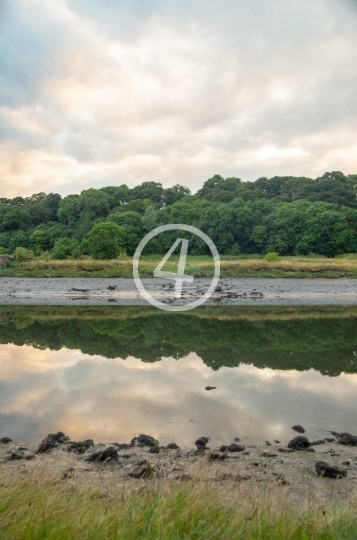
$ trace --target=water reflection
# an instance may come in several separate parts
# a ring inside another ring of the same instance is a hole
[[[268,314],[258,320],[239,320],[192,317],[152,315],[143,316],[113,313],[113,318],[99,318],[98,313],[60,318],[61,312],[50,315],[46,311],[15,311],[3,312],[0,330],[0,435],[29,441],[36,440],[53,430],[62,430],[74,438],[88,437],[107,442],[128,442],[135,433],[146,432],[158,438],[162,444],[174,441],[181,445],[191,445],[199,435],[212,435],[214,443],[232,441],[236,435],[245,440],[261,442],[267,439],[285,439],[291,435],[290,426],[299,422],[318,435],[316,428],[355,432],[357,369],[353,351],[357,349],[356,318],[352,316],[289,318],[271,319]],[[205,391],[206,385],[217,386],[217,390]]]

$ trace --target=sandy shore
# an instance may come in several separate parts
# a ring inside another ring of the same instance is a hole
[[[208,300],[207,305],[253,305],[257,306],[318,305],[357,305],[357,279],[300,279],[236,278],[222,278],[212,297]],[[147,305],[146,300],[139,294],[133,279],[115,278],[0,278],[0,305],[111,305]],[[173,299],[174,284],[170,281],[163,279],[143,279],[143,284],[153,297],[172,306],[191,302],[203,295],[209,286],[210,278],[195,278],[192,284],[184,286],[181,299]]]
[[[116,443],[106,444],[97,444],[86,449],[79,446],[84,453],[80,454],[71,448],[71,441],[59,443],[44,453],[38,453],[39,443],[31,444],[16,442],[0,443],[0,482],[5,483],[12,483],[26,479],[68,483],[77,489],[91,489],[95,487],[104,493],[115,493],[123,489],[137,489],[138,483],[152,483],[156,481],[185,482],[195,482],[217,483],[232,487],[245,483],[257,485],[271,483],[294,492],[308,490],[315,496],[327,503],[337,496],[347,498],[357,487],[357,447],[341,444],[338,438],[331,435],[332,440],[310,446],[304,450],[292,451],[278,442],[261,445],[250,445],[240,446],[239,442],[234,443],[239,450],[231,451],[229,447],[222,452],[218,449],[209,449],[209,441],[205,449],[187,448],[171,448],[159,446],[157,440],[154,454],[151,446],[138,447],[136,442],[125,445]],[[317,474],[316,463],[322,461],[337,468],[344,473],[342,478],[333,479]],[[100,454],[105,461],[92,460]],[[103,453],[109,449],[110,458]]]

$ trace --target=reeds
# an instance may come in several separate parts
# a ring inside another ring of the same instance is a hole
[[[331,259],[325,258],[284,257],[277,261],[269,262],[263,259],[222,259],[220,264],[222,277],[333,277],[357,277],[357,258],[335,258]],[[119,259],[99,261],[91,259],[65,260],[56,260],[39,258],[21,262],[14,262],[12,267],[0,271],[0,275],[30,277],[117,277],[132,278],[132,259],[125,257]],[[185,272],[198,277],[212,277],[214,270],[214,263],[212,257],[202,256],[189,256],[186,263]],[[152,277],[155,269],[161,260],[163,255],[145,256],[140,261],[140,273],[142,277]],[[165,266],[165,270],[172,272],[177,271],[178,257],[173,255]]]

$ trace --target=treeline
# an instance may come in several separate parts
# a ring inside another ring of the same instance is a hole
[[[188,188],[180,185],[165,189],[158,182],[145,182],[131,189],[124,185],[85,190],[79,195],[61,196],[55,193],[39,193],[27,198],[19,197],[12,199],[0,198],[0,253],[17,253],[19,258],[45,253],[54,258],[64,259],[90,255],[97,259],[114,258],[122,251],[132,255],[143,236],[158,225],[170,223],[181,223],[196,226],[210,236],[221,254],[229,255],[265,253],[275,251],[282,255],[304,255],[313,253],[332,257],[337,254],[357,252],[357,174],[346,176],[341,172],[332,172],[315,179],[300,177],[286,177],[260,178],[254,182],[243,182],[237,177],[226,178],[216,175],[206,181],[197,194],[192,194]],[[153,239],[146,250],[150,253],[164,253],[172,245],[173,235],[167,234]],[[206,254],[208,248],[195,236],[190,244],[190,254]]]

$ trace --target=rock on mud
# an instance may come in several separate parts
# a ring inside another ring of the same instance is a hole
[[[223,460],[227,458],[227,450],[226,450],[222,452],[210,452],[207,457],[209,461],[216,460]]]
[[[209,437],[199,437],[195,442],[195,444],[198,450],[204,450],[209,441]]]
[[[298,436],[290,440],[288,444],[288,448],[291,448],[297,450],[304,450],[310,447],[310,444],[306,436]]]
[[[300,425],[295,425],[290,428],[297,432],[301,433],[305,433],[305,429]]]
[[[77,442],[72,442],[68,447],[68,451],[72,451],[79,454],[84,454],[88,449],[94,445],[94,441],[92,439],[88,439],[88,440]]]
[[[142,460],[136,465],[130,473],[130,476],[134,478],[150,478],[153,474],[153,470],[150,464],[147,460]]]
[[[315,464],[316,471],[319,476],[322,476],[334,479],[342,478],[347,476],[347,471],[331,465],[323,461],[320,461]]]
[[[93,462],[117,461],[119,456],[117,450],[112,446],[111,446],[107,448],[106,449],[94,452],[89,456],[88,461]]]
[[[19,450],[21,451],[13,452],[10,454],[9,460],[13,461],[14,460],[22,460],[20,459],[30,460],[35,458],[35,455],[30,453],[26,454],[23,451]]]
[[[7,443],[13,442],[11,438],[7,437],[4,437],[0,439],[0,443],[5,444],[9,444]]]
[[[43,453],[48,451],[56,447],[60,444],[63,444],[69,441],[69,437],[65,436],[66,435],[62,432],[58,432],[55,434],[48,434],[45,438],[41,443],[36,453]]]
[[[274,452],[264,452],[260,455],[262,455],[262,457],[270,458],[277,457],[277,454]]]
[[[233,443],[229,445],[223,445],[220,447],[220,451],[222,452],[226,450],[230,452],[243,452],[246,448],[245,446],[236,444],[237,443]]]
[[[134,437],[131,441],[131,445],[139,447],[143,447],[148,446],[150,447],[159,446],[159,441],[153,438],[152,436],[144,434],[140,434],[138,437]]]
[[[352,435],[348,433],[341,433],[338,439],[338,442],[341,444],[351,446],[357,446],[357,437]]]

